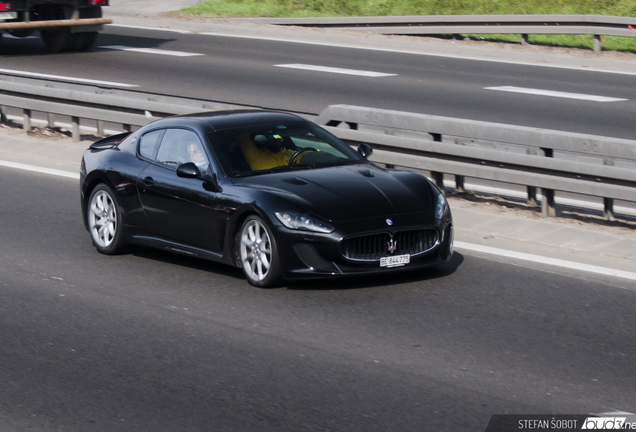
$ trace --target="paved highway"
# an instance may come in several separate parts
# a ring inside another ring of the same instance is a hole
[[[130,255],[107,257],[95,252],[80,219],[78,186],[76,180],[5,168],[0,170],[0,216],[0,423],[3,431],[238,431],[247,430],[484,431],[491,414],[519,413],[564,414],[636,410],[636,390],[633,385],[636,284],[629,281],[497,262],[459,253],[441,269],[390,277],[317,282],[264,291],[249,286],[237,269],[143,248]]]
[[[146,30],[109,26],[107,31],[100,35],[96,52],[49,55],[37,38],[20,40],[5,38],[1,57],[3,69],[16,70],[111,81],[138,86],[139,90],[313,113],[317,113],[330,104],[349,104],[560,130],[633,139],[633,120],[636,116],[636,75],[618,74],[420,55],[254,39]]]
[[[0,431],[237,431],[248,430],[483,431],[492,413],[560,414],[636,411],[636,390],[633,385],[636,287],[633,282],[517,262],[512,264],[460,253],[441,269],[392,277],[317,282],[271,290],[252,289],[236,269],[142,248],[130,255],[107,257],[96,253],[80,220],[78,181],[1,167],[0,172],[0,406]],[[110,27],[99,39],[99,49],[92,53],[47,55],[38,39],[4,40],[1,68],[134,84],[141,90],[319,113],[328,104],[345,103],[632,138],[635,94],[633,76],[275,42]],[[485,89],[504,86],[570,93],[551,96]],[[298,64],[336,68],[340,70],[308,70]],[[600,102],[580,95],[626,99]],[[384,76],[353,75],[361,71],[388,74]],[[143,48],[144,52],[123,50],[121,46]]]

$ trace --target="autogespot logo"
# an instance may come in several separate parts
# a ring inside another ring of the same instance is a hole
[[[587,430],[604,430],[627,429],[632,429],[630,428],[625,428],[626,424],[626,417],[587,417],[582,426],[582,429]]]

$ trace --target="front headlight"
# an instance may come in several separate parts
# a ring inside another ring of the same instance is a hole
[[[288,228],[322,233],[330,233],[335,229],[332,227],[301,214],[282,212],[275,212],[276,217]]]
[[[438,199],[436,207],[435,214],[436,219],[441,219],[444,215],[446,212],[448,208],[448,204],[444,196],[440,193],[438,196]]]

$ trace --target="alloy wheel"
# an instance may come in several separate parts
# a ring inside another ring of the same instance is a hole
[[[257,219],[252,219],[246,223],[242,231],[240,243],[240,255],[244,270],[247,276],[254,281],[262,281],[266,278],[270,271],[272,263],[272,244],[266,228]]]
[[[116,205],[112,197],[104,190],[99,190],[92,197],[89,209],[89,227],[92,238],[97,245],[102,248],[108,248],[115,240],[117,229],[117,216]]]

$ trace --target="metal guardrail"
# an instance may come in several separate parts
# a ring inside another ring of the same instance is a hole
[[[537,189],[541,190],[543,215],[555,216],[555,190],[604,198],[605,218],[613,219],[614,199],[636,202],[636,141],[426,115],[343,105],[327,107],[318,117],[305,113],[296,113],[317,121],[349,144],[369,143],[375,150],[370,159],[374,162],[411,169],[429,171],[436,183],[443,189],[444,174],[454,175],[457,189],[463,190],[465,176],[526,186],[529,203],[537,204]],[[11,108],[22,110],[24,130],[30,131],[32,112],[47,113],[50,126],[54,123],[54,114],[72,117],[74,139],[79,140],[81,118],[98,121],[98,134],[103,133],[103,122],[121,123],[124,130],[143,125],[155,119],[169,115],[224,109],[255,108],[251,106],[183,98],[96,86],[5,75],[0,75],[0,95],[1,121],[6,121],[5,113]]]
[[[32,112],[49,113],[49,126],[53,127],[54,115],[71,116],[72,136],[75,141],[80,141],[80,119],[97,120],[97,134],[102,137],[104,122],[121,124],[126,132],[133,127],[139,127],[159,118],[171,115],[186,114],[194,112],[246,108],[251,106],[163,95],[89,84],[75,84],[64,81],[46,80],[0,73],[0,102],[2,121],[6,121],[4,114],[7,107],[21,109],[23,114],[23,127],[27,133],[32,129]]]
[[[276,25],[313,27],[324,27],[357,30],[389,35],[496,34],[521,34],[523,43],[528,44],[528,34],[565,34],[594,35],[594,52],[601,52],[601,36],[636,37],[636,17],[624,17],[593,15],[432,15],[427,16],[365,17],[309,18],[271,18],[253,19],[249,21]]]
[[[631,167],[636,161],[636,141],[523,127],[419,114],[342,105],[334,105],[324,110],[316,120],[342,139],[352,144],[366,142],[374,147],[373,161],[402,167],[429,171],[438,185],[443,188],[444,174],[455,175],[456,189],[464,190],[464,177],[470,177],[527,186],[528,203],[537,204],[537,188],[542,190],[542,211],[545,216],[555,216],[555,190],[604,198],[605,218],[614,218],[614,199],[636,202],[636,171]],[[347,125],[348,129],[336,126]]]

